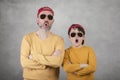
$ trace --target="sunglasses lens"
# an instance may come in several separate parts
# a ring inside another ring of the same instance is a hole
[[[41,14],[40,17],[41,19],[45,19],[46,17],[46,15],[45,14]],[[53,18],[53,16],[51,15],[49,15],[47,16],[49,20],[52,20]]]
[[[82,37],[82,33],[78,33],[78,36],[81,37]]]
[[[53,19],[53,16],[52,15],[48,15],[48,19],[51,20]]]
[[[44,14],[40,15],[41,20],[42,19],[45,19],[46,15]]]
[[[71,33],[71,37],[75,37],[76,33]]]
[[[76,33],[71,33],[71,37],[75,37],[76,35]],[[84,35],[81,33],[77,33],[78,36],[81,37]]]

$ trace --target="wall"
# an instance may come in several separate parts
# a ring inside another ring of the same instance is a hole
[[[69,26],[73,23],[78,23],[82,25],[83,25],[86,30],[86,38],[85,45],[89,45],[93,47],[96,53],[97,61],[97,70],[95,73],[95,79],[98,80],[119,80],[120,68],[120,45],[119,40],[120,42],[120,35],[119,37],[120,31],[120,26],[119,28],[120,22],[120,0],[58,0],[8,0],[0,0],[0,80],[22,80],[22,69],[20,63],[20,48],[21,42],[23,35],[36,30],[38,27],[36,24],[36,17],[37,9],[43,6],[48,6],[54,9],[55,13],[55,21],[54,23],[51,31],[62,36],[64,38],[65,42],[65,48],[67,48],[71,45],[69,41],[68,42],[67,30]],[[61,67],[60,80],[65,80],[65,73]]]

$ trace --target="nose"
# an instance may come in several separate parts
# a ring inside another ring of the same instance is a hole
[[[47,21],[49,20],[48,16],[47,14],[44,20]]]
[[[47,16],[46,16],[44,20],[47,21],[49,20]]]
[[[75,37],[79,38],[77,37],[79,37],[77,33],[76,33]]]

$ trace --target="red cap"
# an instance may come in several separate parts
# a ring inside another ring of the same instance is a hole
[[[38,11],[37,16],[39,16],[39,14],[43,11],[50,11],[54,16],[54,11],[49,7],[41,7]]]
[[[68,31],[68,35],[69,35],[72,28],[79,28],[80,30],[81,31],[82,31],[85,36],[85,31],[83,27],[79,24],[73,24],[69,27]]]

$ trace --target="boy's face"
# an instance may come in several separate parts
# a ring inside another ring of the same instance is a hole
[[[42,11],[37,18],[37,22],[39,27],[42,29],[46,30],[46,31],[50,30],[54,21],[53,16],[53,14],[49,11]]]
[[[77,47],[81,46],[82,45],[82,41],[85,39],[85,35],[84,37],[83,32],[79,31],[78,28],[72,28],[69,35],[69,38],[72,44],[72,46]]]

